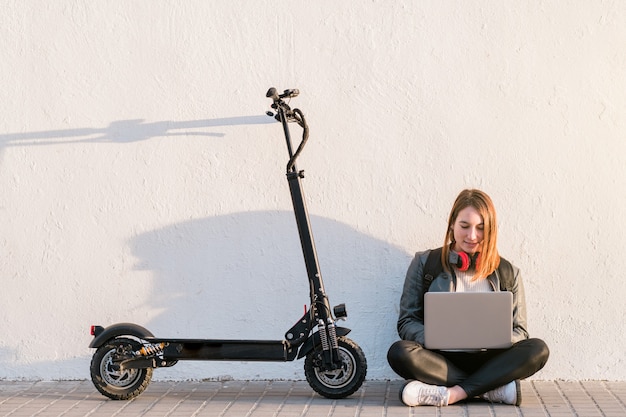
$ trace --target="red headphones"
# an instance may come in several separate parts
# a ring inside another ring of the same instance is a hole
[[[458,252],[451,250],[449,260],[452,265],[456,266],[459,270],[463,272],[468,270],[473,266],[478,267],[480,260],[480,253],[476,253],[471,255],[463,251]]]

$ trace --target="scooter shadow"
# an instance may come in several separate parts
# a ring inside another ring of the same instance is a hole
[[[144,325],[159,337],[267,340],[282,340],[286,331],[303,315],[303,305],[309,305],[309,286],[293,213],[285,210],[236,213],[180,223],[137,236],[132,243],[134,254],[139,260],[137,268],[151,271],[153,276],[149,308],[160,312]],[[349,336],[360,345],[368,359],[369,375],[388,378],[389,372],[385,357],[387,348],[396,337],[397,304],[406,267],[410,259],[406,252],[384,241],[366,235],[347,225],[331,219],[312,215],[311,222],[325,286],[331,305],[346,303],[348,310],[348,321],[340,324],[353,330]],[[262,366],[259,373],[243,366],[238,370],[230,366],[211,366],[215,375],[185,374],[191,378],[219,378],[225,374],[230,378],[292,378],[292,374],[266,372]]]

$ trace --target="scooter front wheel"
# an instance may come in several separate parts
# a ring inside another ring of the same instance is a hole
[[[101,394],[114,400],[128,400],[138,396],[146,389],[152,378],[153,368],[137,369],[120,369],[119,365],[115,363],[114,359],[125,352],[135,351],[141,347],[140,343],[134,340],[126,338],[116,338],[107,342],[96,350],[92,358],[90,368],[91,378],[94,385]]]
[[[321,395],[327,398],[336,399],[344,398],[354,393],[360,388],[366,377],[367,365],[365,355],[359,346],[349,338],[341,337],[338,340],[339,355],[343,364],[338,369],[332,370],[324,370],[320,369],[321,361],[321,352],[314,350],[307,355],[305,360],[304,367],[306,378],[312,389]]]

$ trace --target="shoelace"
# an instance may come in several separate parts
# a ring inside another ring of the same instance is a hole
[[[446,405],[447,401],[447,390],[439,387],[434,387],[430,388],[423,388],[419,390],[418,400],[420,404],[425,404],[437,406],[442,406]]]

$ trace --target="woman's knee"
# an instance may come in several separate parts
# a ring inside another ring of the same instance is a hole
[[[387,354],[387,359],[390,365],[397,363],[402,360],[406,353],[405,341],[401,340],[393,343],[390,347]]]
[[[419,343],[411,341],[401,340],[393,343],[390,347],[387,354],[387,358],[388,362],[393,368],[397,366],[404,366],[408,360],[408,362],[412,362],[412,358],[415,357],[417,351],[423,349],[423,348]]]
[[[535,339],[528,339],[533,342],[534,353],[534,357],[537,364],[538,370],[544,367],[550,355],[550,351],[546,343],[542,339],[534,338]]]
[[[536,372],[544,367],[549,357],[550,353],[548,346],[543,340],[536,338],[530,338],[517,343],[522,347],[526,353],[524,355],[526,358],[525,362],[531,372]]]

